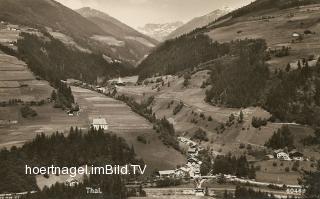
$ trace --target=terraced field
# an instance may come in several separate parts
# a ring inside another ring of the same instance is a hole
[[[48,83],[48,82],[40,80],[36,80],[36,78],[33,74],[27,67],[25,63],[19,60],[15,57],[4,54],[0,51],[0,101],[7,101],[11,99],[20,99],[24,101],[39,101],[45,99],[49,97],[53,89]]]
[[[103,95],[86,89],[76,87],[72,87],[72,90],[77,102],[80,106],[83,112],[86,112],[90,121],[94,118],[100,118],[98,117],[105,118],[108,122],[110,131],[117,132],[139,131],[143,131],[147,132],[152,130],[152,126],[148,121],[134,113],[126,104]]]

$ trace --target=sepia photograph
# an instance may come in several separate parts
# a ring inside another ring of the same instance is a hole
[[[320,199],[320,0],[0,0],[0,199]]]

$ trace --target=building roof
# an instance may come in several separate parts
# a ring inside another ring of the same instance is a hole
[[[289,155],[287,153],[283,152],[280,152],[276,154],[280,155]]]
[[[189,148],[188,151],[188,153],[196,153],[197,151],[197,149],[195,148]]]
[[[284,151],[283,149],[277,149],[279,150],[274,150],[274,153],[280,153]]]
[[[171,175],[175,173],[175,170],[165,170],[163,171],[159,171],[159,174],[162,175]]]
[[[92,125],[107,125],[108,123],[107,124],[106,119],[102,118],[97,118],[93,119]]]
[[[181,167],[178,169],[175,170],[177,171],[182,170],[180,171],[188,172],[190,169],[191,168]]]

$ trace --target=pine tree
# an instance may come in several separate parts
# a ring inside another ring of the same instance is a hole
[[[291,66],[289,62],[286,67],[286,72],[289,72],[291,68]]]
[[[240,113],[239,118],[238,122],[239,120],[239,123],[242,123],[244,118],[243,111],[241,109]]]
[[[298,66],[298,70],[301,70],[301,63],[299,59],[297,65]]]
[[[57,97],[56,91],[54,89],[51,94],[51,99],[52,101],[56,101]]]

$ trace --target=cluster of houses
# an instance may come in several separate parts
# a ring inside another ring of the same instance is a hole
[[[270,159],[275,159],[275,158],[280,160],[289,161],[303,161],[304,159],[304,155],[300,152],[296,151],[298,150],[293,150],[289,152],[286,152],[286,151],[282,149],[277,149],[279,150],[275,150],[271,156],[271,154],[267,155],[267,158]]]
[[[200,171],[200,169],[202,162],[198,159],[199,151],[203,149],[197,145],[199,144],[191,140],[184,137],[178,137],[178,140],[182,146],[183,145],[186,148],[188,160],[186,164],[187,165],[181,166],[181,167],[174,170],[169,170],[159,171],[159,177],[162,178],[174,178],[172,177],[181,178],[187,178],[191,177],[192,178],[199,177],[201,176]]]

